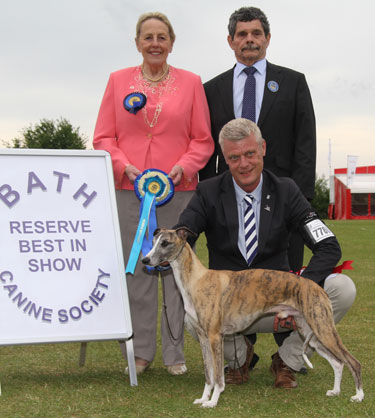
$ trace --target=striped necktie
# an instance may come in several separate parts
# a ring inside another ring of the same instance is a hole
[[[246,195],[244,199],[247,205],[244,216],[245,243],[246,251],[246,258],[249,266],[256,255],[258,246],[256,227],[255,217],[252,203],[254,198],[250,195]]]
[[[256,71],[256,67],[247,67],[243,70],[247,75],[247,79],[245,83],[244,90],[242,109],[242,117],[250,120],[256,123],[256,81],[254,75]]]

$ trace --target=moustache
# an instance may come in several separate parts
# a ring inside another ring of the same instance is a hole
[[[242,49],[242,51],[248,50],[250,51],[259,50],[259,47],[253,44],[246,44]]]

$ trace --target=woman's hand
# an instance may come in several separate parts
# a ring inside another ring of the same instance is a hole
[[[141,175],[141,171],[139,170],[134,166],[130,164],[128,164],[125,169],[125,173],[128,177],[131,183],[132,184],[133,184],[136,178],[140,173]]]
[[[168,175],[171,179],[174,185],[177,186],[181,181],[183,174],[184,171],[182,167],[178,165],[175,165],[171,170],[169,174]]]

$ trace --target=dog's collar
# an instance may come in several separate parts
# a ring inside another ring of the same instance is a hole
[[[187,241],[185,241],[183,245],[177,255],[173,261],[172,259],[172,263],[174,260],[175,262],[178,257],[179,257],[183,250],[185,246]]]

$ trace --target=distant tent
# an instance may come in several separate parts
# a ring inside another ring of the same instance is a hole
[[[352,183],[348,188],[347,183],[347,168],[337,169],[334,170],[334,202],[329,205],[329,217],[332,219],[375,219],[375,166],[356,167],[356,173]]]

